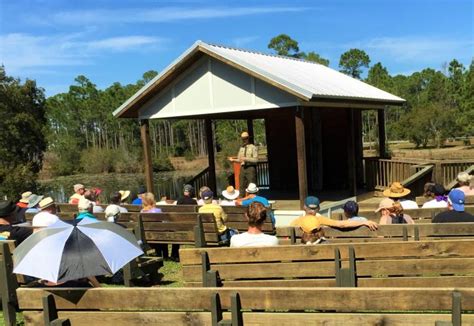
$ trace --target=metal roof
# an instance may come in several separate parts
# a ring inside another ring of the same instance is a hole
[[[268,54],[197,41],[170,65],[135,94],[113,112],[114,116],[123,116],[128,110],[140,105],[139,101],[155,89],[159,88],[161,82],[172,74],[181,65],[197,53],[202,52],[236,68],[246,72],[296,96],[303,101],[313,101],[318,99],[350,100],[361,101],[371,101],[388,104],[402,104],[406,100],[339,72],[323,65],[305,60],[288,57]]]

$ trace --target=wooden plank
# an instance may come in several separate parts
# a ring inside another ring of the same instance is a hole
[[[390,310],[451,310],[451,295],[454,288],[441,288],[437,289],[421,288],[320,288],[325,300],[315,294],[314,288],[191,288],[104,288],[82,289],[46,289],[21,288],[17,290],[20,308],[24,310],[33,309],[42,309],[42,298],[47,293],[53,293],[58,309],[114,309],[121,310],[137,308],[141,310],[170,309],[209,309],[211,304],[210,295],[217,292],[221,295],[222,307],[227,309],[230,305],[230,294],[237,292],[241,295],[242,309],[303,310],[334,310],[338,311],[365,310],[385,311]],[[474,310],[474,289],[461,288],[457,289],[463,298],[463,310]],[[387,298],[390,298],[390,304],[387,304]]]
[[[201,264],[201,252],[205,251],[208,253],[211,263],[231,263],[281,261],[299,261],[329,259],[334,259],[334,248],[340,248],[342,258],[348,258],[347,250],[349,246],[354,247],[357,258],[417,257],[474,257],[474,240],[469,239],[467,240],[449,240],[431,241],[427,240],[417,241],[398,241],[382,243],[330,244],[326,244],[314,246],[301,245],[268,247],[264,248],[230,248],[180,249],[181,264],[186,265]]]
[[[196,222],[198,216],[200,216],[203,222],[213,222],[215,219],[213,214],[207,213],[200,214],[198,213],[145,213],[141,215],[142,219],[144,223],[147,222],[156,222],[160,221],[175,222]]]
[[[474,276],[451,276],[429,277],[426,276],[422,277],[399,277],[377,278],[358,278],[358,286],[361,287],[432,287],[470,287],[474,287]]]
[[[303,112],[304,109],[300,107],[296,109],[295,114],[295,126],[296,148],[296,153],[298,177],[298,189],[300,204],[300,208],[303,208],[304,204],[304,200],[307,196],[308,192],[308,188],[307,186],[308,182],[307,178],[306,155],[305,136],[305,132]]]
[[[184,231],[179,231],[175,232],[145,232],[145,236],[146,240],[151,242],[158,241],[165,241],[176,242],[183,241],[194,242],[194,233],[191,231],[188,232]],[[213,233],[205,233],[205,237],[206,241],[213,242],[217,242],[217,234]]]
[[[335,278],[322,278],[320,279],[279,279],[257,280],[223,280],[223,287],[300,287],[336,287],[336,282]],[[202,282],[185,282],[186,287],[202,287]]]

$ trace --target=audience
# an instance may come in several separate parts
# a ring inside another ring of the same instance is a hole
[[[302,221],[300,227],[302,231],[301,240],[301,244],[312,245],[319,244],[327,242],[325,237],[323,228],[318,219],[312,218],[307,218]]]
[[[120,190],[119,192],[121,197],[120,198],[120,205],[124,205],[127,204],[127,200],[129,197],[131,192],[128,190]]]
[[[86,190],[84,193],[84,197],[90,201],[92,203],[93,207],[93,213],[100,213],[104,212],[104,209],[100,206],[98,204],[98,200],[97,200],[99,193],[100,195],[101,190],[97,188],[91,188],[93,189]]]
[[[85,189],[84,185],[80,184],[75,184],[73,187],[75,193],[69,198],[69,203],[72,204],[77,205],[80,199],[84,194],[85,193]]]
[[[439,184],[435,184],[430,186],[428,192],[431,196],[432,200],[425,202],[422,206],[422,208],[446,208],[448,205],[447,200],[446,191],[443,185]]]
[[[367,218],[358,216],[359,209],[359,205],[354,201],[350,200],[351,201],[346,202],[343,208],[345,218],[348,220],[361,221],[367,221]]]
[[[117,223],[120,217],[120,214],[123,212],[120,210],[120,206],[119,206],[115,204],[110,204],[112,205],[107,206],[105,210],[105,217],[108,222]]]
[[[414,224],[413,219],[408,215],[403,213],[403,208],[400,202],[396,202],[389,198],[384,198],[379,204],[378,208],[375,212],[381,212],[381,218],[379,222],[381,225],[392,224]]]
[[[147,192],[143,194],[142,195],[141,199],[142,201],[142,208],[141,213],[161,213],[162,211],[161,209],[156,207],[156,201],[153,193]]]
[[[263,233],[262,228],[267,216],[267,211],[266,207],[262,204],[258,202],[252,202],[248,207],[245,216],[248,221],[248,228],[247,232],[240,234],[235,235],[230,238],[230,247],[252,247],[273,246],[278,245],[278,240],[275,236],[269,235]]]
[[[466,212],[464,204],[465,202],[465,194],[462,190],[458,189],[454,189],[449,192],[448,198],[448,210],[444,212],[437,214],[432,220],[433,223],[444,223],[467,222],[474,222],[474,216]]]
[[[92,202],[88,199],[84,197],[79,198],[78,207],[78,214],[76,218],[77,219],[79,220],[85,218],[85,217],[93,219],[97,219],[96,218],[93,214],[93,208],[94,206]]]
[[[216,223],[220,242],[224,242],[229,241],[231,237],[235,232],[227,228],[225,224],[226,220],[227,220],[227,216],[221,206],[213,202],[213,193],[211,190],[207,190],[202,193],[202,198],[204,202],[203,206],[199,208],[198,213],[213,213]]]
[[[110,200],[110,204],[107,206],[105,212],[109,207],[115,207],[122,213],[127,213],[128,211],[125,207],[121,206],[122,200],[122,195],[119,190],[119,192],[115,192],[111,195]],[[111,208],[109,210],[109,212],[113,209]]]
[[[458,174],[457,179],[459,187],[456,189],[458,189],[464,192],[465,196],[474,196],[474,176],[470,175],[466,172],[462,172]]]
[[[50,197],[46,197],[39,202],[39,206],[40,212],[36,214],[33,218],[32,222],[33,230],[35,233],[39,228],[43,228],[55,223],[60,219],[56,214],[57,212],[57,208],[54,200]]]
[[[411,192],[412,191],[408,189],[403,187],[403,185],[399,182],[393,182],[390,186],[390,187],[384,190],[383,193],[384,196],[396,201],[400,202],[401,206],[405,209],[417,209],[419,208],[416,202],[412,200],[407,199],[407,197]]]
[[[29,199],[28,209],[24,212],[27,213],[36,213],[40,212],[39,204],[40,202],[44,197],[45,196],[41,196],[34,194],[32,194]]]
[[[240,193],[238,190],[234,189],[234,187],[230,185],[225,189],[227,190],[222,191],[222,195],[224,198],[225,199],[221,199],[219,203],[222,206],[235,206],[236,204],[235,200],[237,199]]]
[[[259,191],[259,188],[253,183],[249,183],[248,187],[245,189],[246,193],[246,196],[242,198],[235,200],[235,205],[238,206],[242,206],[246,207],[250,205],[251,203],[255,202],[259,202],[263,204],[266,208],[270,208],[270,205],[268,201],[265,197],[261,196],[258,195]],[[272,224],[275,225],[275,219],[273,214],[274,213],[270,211],[269,213]]]
[[[132,201],[132,205],[142,205],[142,198],[143,196],[146,192],[146,188],[144,186],[140,186],[138,189],[137,194],[137,198],[136,198]]]
[[[199,190],[199,199],[197,200],[197,204],[200,206],[204,205],[203,193],[207,191],[211,191],[211,189],[207,186],[202,186]],[[218,202],[217,201],[213,199],[212,202],[214,204],[218,204]]]
[[[323,215],[319,214],[320,206],[320,201],[317,197],[311,196],[309,196],[305,198],[304,202],[304,206],[303,208],[305,212],[305,215],[299,217],[295,219],[294,219],[290,222],[290,226],[298,226],[299,228],[301,221],[308,215],[317,216],[321,216]]]
[[[0,240],[15,240],[17,246],[22,242],[29,236],[32,234],[32,230],[27,228],[12,225],[16,218],[16,212],[17,206],[11,201],[4,200],[0,200]]]
[[[176,204],[179,205],[197,205],[197,201],[193,198],[194,192],[194,188],[191,186],[193,185],[185,184],[183,188],[183,197],[181,197],[178,199]]]

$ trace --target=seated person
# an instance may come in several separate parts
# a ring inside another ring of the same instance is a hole
[[[304,205],[303,209],[305,213],[304,215],[294,219],[290,222],[290,226],[295,226],[299,227],[300,226],[300,222],[304,219],[304,217],[308,215],[317,216],[321,216],[323,215],[319,214],[320,206],[320,199],[314,196],[307,196],[304,201]]]
[[[359,205],[354,201],[351,200],[346,202],[343,208],[345,218],[348,220],[361,221],[367,221],[367,218],[358,216],[359,209]]]
[[[465,211],[464,203],[465,201],[465,193],[461,190],[456,188],[456,189],[451,190],[448,196],[448,210],[440,213],[435,216],[432,221],[434,223],[445,223],[468,222],[474,222],[474,216],[466,212]]]
[[[161,209],[156,207],[156,201],[153,193],[147,192],[142,195],[142,208],[141,213],[161,213],[162,211]]]
[[[26,222],[26,219],[25,214],[28,209],[29,200],[32,195],[33,195],[32,192],[28,191],[23,193],[22,192],[21,199],[17,202],[16,206],[18,207],[16,211],[16,216],[15,223],[21,223]]]
[[[232,236],[230,240],[230,247],[252,247],[273,246],[278,245],[278,240],[276,236],[268,235],[263,233],[262,228],[267,216],[267,211],[266,207],[262,204],[258,202],[254,202],[249,205],[245,214],[248,221],[248,228],[247,232],[246,232]]]
[[[211,191],[211,189],[207,186],[202,186],[199,190],[199,199],[197,200],[197,204],[200,206],[204,205],[203,193],[207,191]],[[217,201],[213,199],[212,202],[214,204],[218,204],[218,202]]]
[[[447,196],[445,195],[446,191],[443,185],[439,184],[435,184],[430,187],[429,192],[431,195],[431,200],[430,200],[426,202],[422,205],[422,208],[446,208],[448,205],[447,200]]]
[[[84,196],[87,199],[93,204],[93,213],[100,213],[104,212],[104,209],[100,206],[98,204],[98,195],[100,194],[101,190],[96,188],[91,188],[93,189],[87,190],[85,191]]]
[[[129,211],[124,207],[120,206],[122,202],[121,200],[122,196],[123,195],[119,192],[115,192],[111,195],[110,200],[110,204],[107,206],[105,211],[107,211],[108,208],[112,206],[116,206],[121,213],[126,213]]]
[[[193,198],[194,192],[194,188],[191,186],[193,185],[185,184],[183,188],[183,197],[182,197],[178,199],[176,204],[179,205],[197,205],[197,201]]]
[[[21,243],[32,234],[32,230],[27,228],[11,225],[16,219],[16,214],[17,206],[11,201],[4,200],[0,200],[0,240],[15,240],[17,246]]]
[[[59,217],[56,215],[57,211],[56,205],[52,197],[47,197],[42,199],[39,203],[40,212],[36,214],[33,218],[32,222],[33,230],[34,232],[41,228],[43,228],[55,223],[59,220]]]
[[[121,213],[120,206],[114,204],[107,206],[107,208],[105,210],[105,217],[108,222],[110,222],[114,223],[118,222]]]
[[[222,191],[222,196],[225,198],[219,201],[221,206],[235,206],[236,204],[235,200],[237,199],[240,193],[237,189],[236,191],[233,186],[229,186],[225,189],[227,190]]]
[[[86,198],[82,196],[79,200],[78,205],[78,214],[76,218],[77,219],[79,220],[85,218],[85,217],[93,219],[97,219],[96,218],[93,214],[93,208],[94,206],[92,202]]]
[[[77,205],[79,201],[79,199],[83,196],[85,192],[85,188],[84,185],[80,184],[75,184],[73,187],[75,193],[69,198],[69,204]]]
[[[144,186],[140,186],[138,189],[137,194],[137,198],[136,198],[132,201],[132,205],[142,205],[142,198],[143,196],[146,192],[146,188]]]
[[[232,235],[228,232],[228,229],[225,223],[227,219],[227,216],[220,205],[213,203],[213,193],[210,189],[202,193],[202,198],[204,202],[203,206],[199,208],[198,213],[212,213],[214,216],[220,241],[229,241]]]
[[[121,196],[120,201],[120,205],[125,205],[127,204],[127,200],[129,197],[131,192],[128,190],[119,190],[119,192]]]
[[[300,226],[301,230],[302,230],[301,241],[302,244],[310,245],[321,244],[327,242],[326,238],[324,236],[324,232],[323,228],[318,219],[312,218],[305,218],[302,222]]]
[[[465,196],[474,196],[474,176],[469,174],[465,172],[460,172],[457,177],[457,181],[459,186],[460,187],[456,188],[464,192]]]
[[[259,202],[263,204],[266,208],[270,208],[270,204],[268,200],[264,197],[258,195],[259,191],[259,188],[254,183],[250,183],[246,189],[245,188],[246,193],[246,197],[240,198],[235,201],[235,205],[238,206],[244,206],[244,207],[248,206],[252,203],[255,202]],[[275,225],[275,219],[273,213],[274,212],[270,212],[270,216],[269,216],[271,220],[273,225]]]
[[[379,223],[384,225],[387,224],[414,224],[413,219],[408,215],[403,213],[403,208],[400,202],[396,202],[389,198],[384,198],[379,204],[378,209],[374,212],[381,212],[381,217]]]
[[[40,201],[45,197],[34,194],[32,194],[29,199],[28,208],[25,212],[26,213],[39,213],[40,211],[39,205]]]
[[[403,185],[399,182],[393,182],[390,186],[390,187],[384,190],[383,193],[384,196],[389,198],[395,201],[399,201],[403,209],[417,209],[419,208],[416,202],[412,200],[407,199],[407,197],[411,192],[412,191],[408,189],[403,187]]]

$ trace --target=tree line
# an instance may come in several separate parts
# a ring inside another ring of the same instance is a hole
[[[140,172],[142,168],[142,154],[138,121],[131,119],[116,119],[111,115],[114,110],[157,75],[157,71],[147,71],[136,83],[125,85],[116,82],[104,89],[100,89],[84,75],[77,76],[68,91],[46,98],[43,89],[32,80],[21,81],[7,75],[2,65],[0,74],[0,194],[19,193],[29,181],[32,185],[36,175],[44,165],[52,176],[80,173],[125,172]],[[339,71],[408,100],[405,106],[392,108],[386,111],[387,139],[407,139],[419,146],[435,145],[442,146],[446,137],[473,136],[474,130],[474,60],[467,68],[455,59],[438,69],[427,68],[408,76],[400,75],[392,76],[380,61],[372,65],[369,55],[360,49],[351,49],[340,55]],[[204,122],[200,120],[150,120],[150,132],[154,171],[172,170],[169,157],[182,156],[189,160],[207,154]],[[221,164],[226,165],[225,156],[234,155],[239,145],[238,134],[246,128],[246,122],[239,120],[218,120],[213,125],[216,141],[216,151]],[[314,51],[307,53],[300,51],[298,42],[287,35],[281,34],[271,39],[267,47],[276,54],[288,56],[311,61],[328,66],[330,62]],[[378,138],[376,115],[374,111],[364,111],[363,122],[364,141],[374,141]],[[265,145],[264,121],[254,120],[255,142]]]

